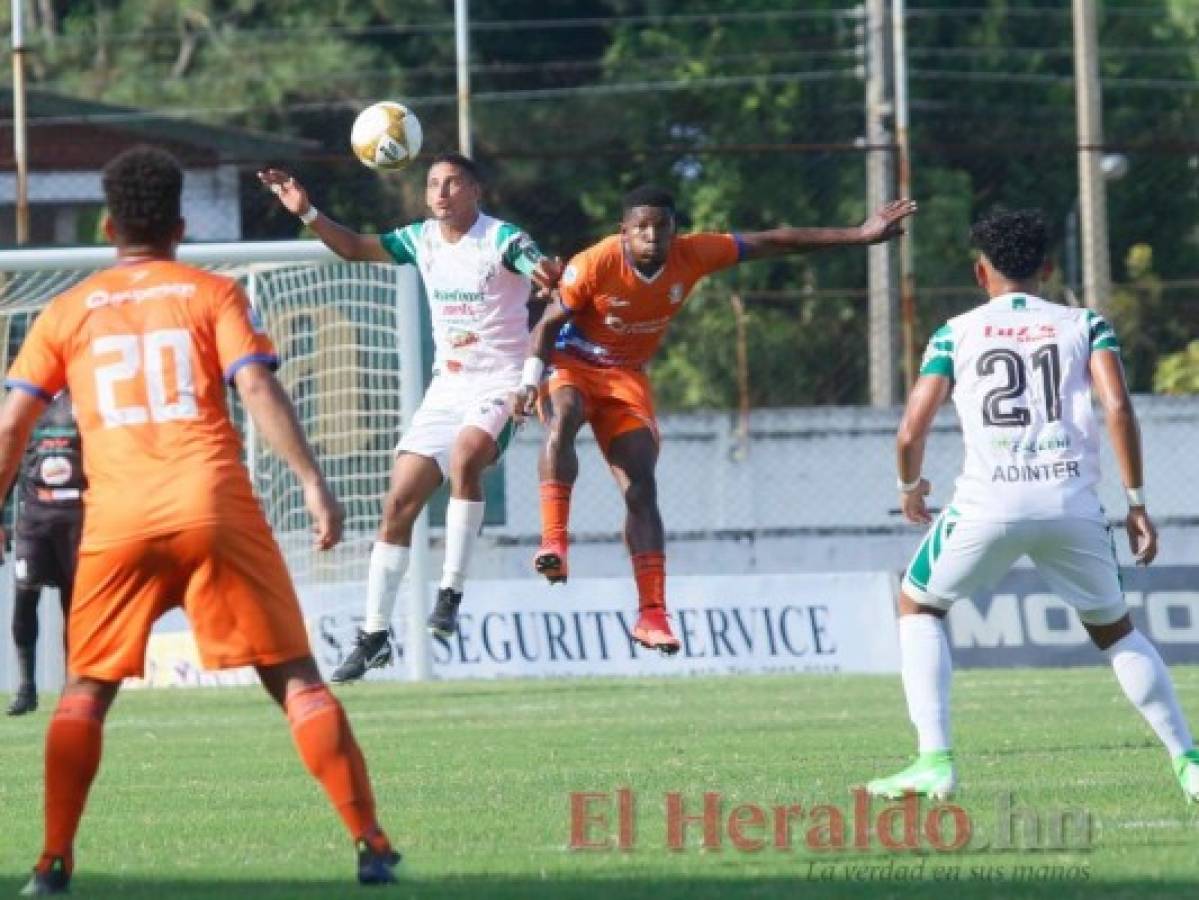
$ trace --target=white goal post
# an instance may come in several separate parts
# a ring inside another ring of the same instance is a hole
[[[346,507],[346,534],[342,546],[323,554],[311,550],[311,535],[301,491],[290,471],[261,444],[231,390],[230,405],[245,442],[247,468],[298,587],[362,582],[389,478],[396,439],[418,408],[424,388],[419,285],[414,267],[343,262],[317,241],[181,244],[179,260],[220,272],[240,281],[278,348],[281,359],[279,377],[294,402],[301,421],[334,491]],[[116,261],[113,247],[0,250],[0,359],[6,372],[35,316],[51,298],[94,271]],[[430,644],[423,627],[429,600],[429,536],[427,515],[422,514],[414,531],[401,628],[408,678],[422,681],[430,676]],[[0,628],[6,661],[0,667],[0,687],[9,681],[12,667],[8,604],[0,601]],[[40,643],[50,687],[54,686],[52,639]],[[11,595],[11,578],[4,578],[0,594]]]

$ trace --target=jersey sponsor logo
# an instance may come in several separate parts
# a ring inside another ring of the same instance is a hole
[[[459,289],[447,289],[435,288],[432,293],[434,300],[444,304],[453,303],[481,303],[484,299],[484,293],[480,291],[474,291]]]
[[[459,329],[450,329],[447,333],[447,342],[451,348],[458,349],[476,344],[480,341],[477,333]]]
[[[1035,455],[1041,453],[1069,449],[1072,444],[1070,435],[1063,432],[1034,437],[1031,441],[1021,437],[996,437],[992,439],[991,446],[998,451],[1024,455]]]
[[[1016,465],[996,465],[992,478],[992,483],[1001,482],[1007,483],[1022,482],[1059,481],[1071,478],[1081,478],[1079,462],[1074,461]]]
[[[85,297],[85,307],[90,310],[127,303],[139,303],[164,299],[188,299],[195,295],[198,286],[190,283],[169,283],[143,288],[138,288],[112,292],[104,289],[94,290]]]
[[[1036,324],[1017,326],[1002,326],[986,325],[984,331],[984,337],[991,339],[1014,339],[1018,342],[1035,342],[1056,339],[1057,331],[1054,325],[1047,323]]]
[[[670,288],[668,293],[670,301],[672,305],[677,305],[683,301],[685,294],[685,286],[681,283],[675,283]]]
[[[659,333],[666,329],[671,319],[669,316],[638,322],[626,322],[619,317],[610,315],[605,317],[604,322],[607,327],[622,335],[638,335]]]
[[[607,298],[606,299],[607,306],[615,308],[628,307],[632,305],[631,301],[621,298],[612,296]]]
[[[578,275],[579,275],[577,267],[573,265],[568,265],[562,275],[562,283],[568,285],[573,285],[578,279]]]
[[[71,480],[73,473],[73,467],[69,459],[59,456],[49,456],[42,460],[40,466],[40,477],[43,483],[52,486],[57,486],[65,484]]]

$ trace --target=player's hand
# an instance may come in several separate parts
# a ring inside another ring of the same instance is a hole
[[[914,201],[904,199],[891,202],[877,211],[858,227],[863,243],[873,244],[887,241],[904,233],[903,220],[915,213],[918,207]]]
[[[305,504],[312,519],[314,538],[314,548],[318,550],[328,550],[341,541],[344,522],[344,509],[323,479],[304,485],[304,496]]]
[[[521,385],[512,396],[511,406],[513,416],[518,424],[522,424],[527,419],[536,414],[536,410],[538,394],[538,387],[530,385]]]
[[[925,498],[931,493],[931,485],[927,479],[921,478],[916,488],[908,492],[900,492],[900,509],[905,519],[913,524],[926,525],[932,523],[932,517],[927,508]]]
[[[307,212],[311,204],[307,193],[303,186],[288,173],[280,169],[268,168],[257,173],[260,182],[274,193],[285,208],[294,215],[299,216]]]
[[[1158,537],[1155,527],[1144,506],[1130,508],[1126,520],[1126,526],[1130,547],[1137,565],[1148,566],[1157,555],[1158,547]]]
[[[538,263],[531,275],[532,282],[536,288],[539,297],[549,297],[550,293],[557,285],[564,271],[564,267],[561,258],[556,258],[543,257]]]

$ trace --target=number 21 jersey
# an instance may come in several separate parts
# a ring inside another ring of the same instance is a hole
[[[227,412],[225,386],[246,363],[278,364],[274,346],[251,310],[242,289],[231,279],[165,259],[122,264],[93,275],[54,299],[36,319],[10,371],[7,385],[49,399],[68,386],[76,409],[88,486],[81,548],[88,550],[204,524],[236,525],[249,519],[260,524],[262,516],[241,457],[241,443]]]
[[[930,338],[920,373],[950,377],[965,444],[965,461],[951,505],[964,517],[999,522],[1070,517],[1104,519],[1096,490],[1099,479],[1099,423],[1093,408],[1089,367],[1092,352],[1119,352],[1119,346],[1110,324],[1091,310],[1062,306],[1031,295],[1014,293],[996,296],[987,303],[949,321]]]

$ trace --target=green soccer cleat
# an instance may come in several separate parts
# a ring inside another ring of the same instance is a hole
[[[1192,749],[1174,759],[1174,768],[1180,784],[1188,803],[1199,803],[1199,749]]]
[[[951,798],[956,790],[957,780],[952,751],[942,750],[920,754],[912,765],[898,773],[891,776],[870,781],[867,785],[867,791],[870,795],[896,801],[912,794],[939,801]]]

